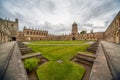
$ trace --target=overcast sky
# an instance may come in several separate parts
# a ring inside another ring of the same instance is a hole
[[[14,20],[14,18],[18,18],[19,20],[19,26],[20,30],[22,30],[24,26],[25,26],[38,29],[38,28],[42,30],[47,30],[52,34],[69,34],[71,31],[71,27],[74,22],[74,21],[78,24],[79,32],[83,30],[86,30],[88,33],[92,28],[94,32],[105,31],[105,30],[111,22],[120,9],[120,0],[0,0],[0,17],[4,18],[6,17],[11,19]]]

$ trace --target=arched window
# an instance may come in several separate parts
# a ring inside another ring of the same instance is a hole
[[[12,23],[11,26],[12,30],[14,27],[14,25]]]
[[[32,34],[35,35],[35,32]]]
[[[32,35],[32,32],[30,32],[30,35]]]
[[[27,31],[27,35],[29,35],[29,31]]]

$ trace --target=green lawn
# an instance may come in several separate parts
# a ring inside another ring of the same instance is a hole
[[[80,40],[82,41],[40,41],[32,42],[30,43],[37,44],[82,44],[87,42],[89,41]]]
[[[81,51],[84,52],[87,46],[88,48],[89,44],[84,44],[88,42],[89,41],[40,41],[38,42],[30,42],[32,43],[27,45],[33,49],[33,50],[37,52],[41,52],[43,55],[45,57],[50,60],[50,61],[38,67],[37,72],[37,74],[40,80],[81,80],[82,77],[85,71],[84,67],[81,66],[73,62],[69,61],[69,59],[71,59],[75,54],[76,56],[76,53]],[[64,62],[60,63],[56,62],[59,60],[61,60]],[[78,45],[69,45],[67,44],[80,44]],[[49,45],[44,45],[45,44],[51,44]],[[64,44],[62,45],[57,45],[58,44]],[[42,45],[38,45],[38,44],[42,44]],[[52,45],[52,44],[56,44],[56,45]],[[68,45],[66,46],[65,44],[66,44]]]

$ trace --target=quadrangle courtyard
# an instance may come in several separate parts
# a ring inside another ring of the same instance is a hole
[[[85,72],[85,68],[82,66],[71,61],[69,60],[79,52],[85,52],[86,48],[90,46],[90,41],[38,41],[40,42],[36,41],[38,42],[31,42],[28,44],[26,44],[36,52],[38,52],[42,53],[43,56],[49,60],[48,62],[41,65],[37,68],[36,73],[37,71],[37,75],[39,79],[40,80],[81,80]],[[88,54],[90,54],[89,52]],[[60,61],[62,62],[59,62]]]

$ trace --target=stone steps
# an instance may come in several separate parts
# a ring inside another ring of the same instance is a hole
[[[21,54],[24,55],[30,53],[34,52],[32,51],[34,50],[21,50]]]
[[[18,46],[21,48],[24,48],[28,46],[21,42],[18,42]]]
[[[23,60],[28,58],[39,57],[43,55],[40,53],[33,53],[31,54],[27,54],[22,56],[21,59]]]
[[[30,48],[29,48],[24,44],[22,42],[18,42],[18,45],[22,55],[26,55],[24,54],[35,52]]]
[[[96,57],[97,56],[89,54],[83,53],[78,53],[77,55],[72,58],[72,60],[76,61],[75,62],[84,64],[88,66],[92,67],[93,64]]]
[[[97,50],[99,42],[100,41],[96,41],[96,42],[91,45],[91,46],[86,49],[86,51],[91,52],[95,54]]]
[[[71,59],[71,61],[76,62],[78,64],[79,64],[85,68],[85,73],[82,79],[80,80],[89,80],[90,72],[91,74],[91,69],[93,65],[95,58],[96,60],[96,55],[94,54],[95,55],[84,53],[86,52],[82,53],[84,52],[79,52],[78,54]]]

